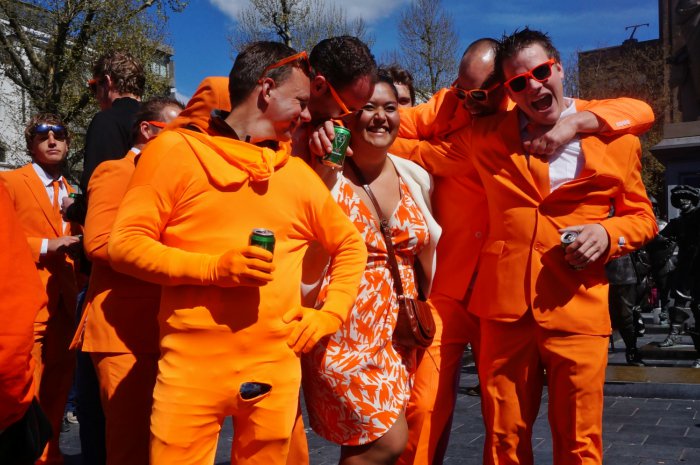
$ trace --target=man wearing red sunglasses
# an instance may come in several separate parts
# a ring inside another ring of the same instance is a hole
[[[74,258],[81,247],[80,239],[81,229],[77,223],[65,222],[62,218],[60,210],[61,200],[74,191],[62,175],[70,141],[69,133],[59,116],[51,114],[38,114],[31,118],[25,129],[25,138],[32,163],[12,171],[0,173],[0,182],[4,183],[11,197],[48,297],[48,305],[39,312],[35,321],[35,340],[33,355],[36,364],[35,377],[40,404],[49,419],[54,433],[37,464],[63,464],[58,439],[65,406],[71,385],[75,362],[74,354],[68,350],[74,326],[78,285],[80,279]]]
[[[401,126],[397,140],[391,150],[420,164],[435,176],[433,202],[436,218],[443,228],[443,235],[438,246],[438,265],[430,298],[436,310],[437,333],[433,343],[419,364],[406,414],[409,425],[409,442],[399,464],[441,464],[449,437],[452,413],[456,397],[456,383],[466,345],[471,342],[474,358],[478,360],[479,344],[479,322],[467,308],[480,250],[488,231],[485,193],[473,164],[467,140],[472,122],[486,115],[504,112],[513,106],[494,71],[497,41],[485,37],[472,43],[467,49],[460,64],[458,77],[452,87],[440,90],[429,102],[401,112]],[[561,120],[547,131],[524,137],[523,144],[535,153],[549,154],[579,132],[611,131],[641,133],[647,130],[653,122],[653,114],[648,104],[632,99],[617,99],[590,105],[588,109]]]
[[[656,221],[641,178],[641,149],[638,139],[631,135],[581,135],[560,146],[549,158],[525,151],[523,139],[544,133],[566,116],[588,110],[590,102],[563,98],[563,72],[558,53],[546,34],[526,28],[501,40],[496,58],[496,71],[516,106],[509,111],[476,120],[465,142],[487,195],[489,233],[483,246],[469,309],[481,318],[481,350],[478,367],[482,390],[482,407],[486,429],[484,464],[532,464],[532,427],[538,413],[544,383],[548,385],[549,417],[553,439],[554,463],[601,464],[603,391],[610,323],[605,262],[639,248],[657,233]],[[610,217],[611,205],[616,213]]]

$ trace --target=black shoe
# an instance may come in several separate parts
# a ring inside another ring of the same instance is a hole
[[[657,343],[658,347],[666,348],[667,347],[671,347],[675,345],[676,345],[678,336],[674,335],[669,335],[661,342]]]
[[[637,348],[631,348],[626,350],[626,361],[628,365],[633,366],[647,366],[642,359]]]
[[[696,359],[691,366],[691,368],[700,368],[700,359]]]
[[[481,394],[480,388],[480,384],[475,385],[477,386],[470,387],[466,389],[466,394],[470,396],[480,396]]]

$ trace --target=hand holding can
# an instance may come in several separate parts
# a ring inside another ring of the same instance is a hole
[[[350,142],[351,134],[347,128],[335,125],[334,128],[335,135],[332,144],[332,148],[331,152],[324,155],[322,159],[322,163],[327,166],[334,168],[339,168],[343,166],[344,159]]]

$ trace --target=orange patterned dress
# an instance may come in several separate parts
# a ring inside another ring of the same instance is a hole
[[[415,354],[393,343],[392,336],[398,310],[398,305],[388,264],[386,246],[377,221],[372,215],[370,209],[359,197],[342,176],[336,200],[364,237],[369,254],[368,263],[361,281],[357,300],[344,325],[333,335],[319,342],[310,353],[303,357],[303,386],[311,427],[322,437],[342,445],[360,445],[376,440],[385,434],[396,421],[409,398],[415,364]],[[401,199],[389,222],[405,295],[416,297],[417,292],[413,266],[414,258],[429,242],[427,223],[404,184],[400,179]],[[327,276],[322,285],[318,300],[322,302],[328,283]]]

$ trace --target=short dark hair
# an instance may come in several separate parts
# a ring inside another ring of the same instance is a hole
[[[376,84],[384,83],[389,85],[391,87],[392,91],[398,100],[398,91],[395,85],[396,81],[394,79],[392,75],[387,68],[379,68],[377,73],[377,77]]]
[[[385,73],[389,75],[392,80],[394,85],[399,84],[404,85],[408,88],[410,96],[411,101],[411,105],[415,105],[415,89],[412,75],[409,71],[397,64],[393,64],[386,67],[380,68],[380,72],[383,69]]]
[[[246,45],[236,58],[229,75],[229,90],[231,105],[233,109],[249,96],[256,86],[266,68],[285,58],[290,57],[298,52],[294,49],[280,42],[264,41],[258,41]],[[288,77],[292,68],[302,69],[305,73],[309,73],[307,60],[301,58],[282,66],[271,69],[264,76],[274,79],[277,84],[284,82]]]
[[[132,144],[135,143],[138,138],[141,123],[145,121],[161,121],[161,114],[164,109],[169,106],[175,106],[184,109],[184,104],[178,100],[172,97],[158,96],[141,103],[139,110],[136,115],[132,129]]]
[[[495,72],[501,82],[504,80],[503,67],[503,61],[514,56],[522,50],[532,45],[539,44],[544,50],[549,58],[554,58],[559,64],[560,60],[560,55],[558,51],[554,46],[548,34],[525,27],[523,30],[517,30],[508,36],[503,36],[498,45],[495,61]]]
[[[122,51],[110,51],[99,57],[93,67],[93,77],[100,80],[109,75],[115,89],[122,94],[133,94],[138,97],[143,96],[146,80],[144,70],[140,62],[129,53]]]
[[[319,42],[312,50],[309,58],[313,70],[327,79],[333,87],[339,90],[349,85],[361,76],[370,76],[372,82],[376,82],[377,64],[367,45],[357,37],[344,35],[325,39]]]
[[[35,135],[34,130],[35,126],[41,124],[59,125],[66,128],[66,144],[70,145],[71,137],[67,127],[59,115],[51,113],[39,113],[32,116],[25,127],[24,133],[28,154],[33,158],[31,147]]]

